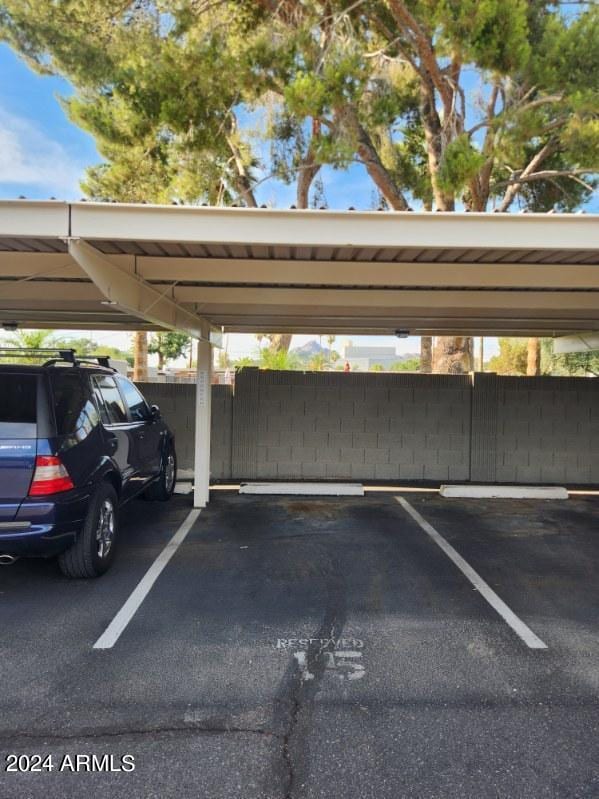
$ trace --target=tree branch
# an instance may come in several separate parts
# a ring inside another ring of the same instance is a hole
[[[507,180],[498,182],[493,185],[497,187],[517,185],[520,185],[525,183],[559,177],[569,177],[577,181],[577,175],[590,174],[597,174],[597,168],[582,169],[577,168],[569,170],[544,170],[525,175],[523,173]],[[594,188],[583,181],[579,181],[588,189]]]
[[[419,54],[422,65],[428,73],[443,102],[444,107],[447,112],[451,109],[452,93],[437,62],[431,41],[428,35],[408,9],[403,0],[386,0],[389,8],[398,25],[412,34],[413,41]]]
[[[517,175],[513,175],[511,179],[502,184],[508,186],[498,210],[503,213],[508,210],[518,193],[520,184],[526,182],[526,178],[535,173],[538,167],[544,160],[557,151],[558,147],[556,140],[550,139],[532,159],[526,167]]]

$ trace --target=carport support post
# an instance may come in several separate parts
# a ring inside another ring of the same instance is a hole
[[[210,466],[211,399],[211,382],[212,348],[211,342],[199,339],[197,353],[196,407],[195,410],[195,448],[194,471],[194,507],[199,508],[205,507],[209,500]]]

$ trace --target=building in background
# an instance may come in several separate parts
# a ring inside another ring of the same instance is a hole
[[[389,370],[391,366],[401,360],[396,351],[395,347],[387,346],[361,346],[345,345],[343,355],[343,360],[349,362],[352,370],[369,371],[373,366],[378,365],[382,366],[384,370]]]

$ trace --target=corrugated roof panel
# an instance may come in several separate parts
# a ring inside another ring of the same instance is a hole
[[[372,248],[358,248],[356,252],[355,258],[351,259],[360,262],[367,262],[371,261],[374,254]]]
[[[222,245],[213,243],[204,244],[209,256],[213,258],[228,258],[227,253],[225,249]]]
[[[191,257],[201,257],[199,258],[207,257],[207,252],[205,247],[201,244],[195,243],[191,244],[186,242],[186,249]]]
[[[427,262],[434,261],[438,256],[440,250],[433,248],[431,249],[425,249],[421,251],[415,260],[418,262]]]
[[[250,257],[253,258],[265,259],[269,258],[269,248],[265,245],[261,245],[255,244],[248,248],[250,251]]]
[[[137,242],[133,241],[119,241],[117,244],[121,249],[124,253],[131,255],[145,255],[146,253],[145,248],[141,246]]]
[[[123,252],[116,242],[114,242],[107,240],[89,240],[90,245],[94,247],[104,254],[122,254]]]
[[[500,254],[497,260],[498,263],[518,263],[521,258],[528,252],[522,249],[507,249],[509,250],[500,251],[499,250]],[[486,257],[484,260],[487,261]]]
[[[505,257],[511,252],[500,249],[493,249],[495,250],[490,250],[482,255],[477,259],[477,263],[494,263],[498,262],[501,258]]]
[[[248,257],[248,249],[245,245],[231,244],[228,248],[232,258],[242,259]]]
[[[322,247],[318,246],[320,247],[315,248],[315,260],[322,261],[329,261],[333,254],[335,248],[331,247]]]
[[[590,258],[594,258],[594,263],[599,264],[599,253],[591,251],[577,251],[568,255],[566,259],[562,263],[575,264],[584,263],[586,259]]]
[[[524,255],[520,258],[518,260],[519,263],[541,263],[542,258],[547,255],[547,250],[532,250],[526,251]]]
[[[161,245],[155,242],[143,242],[143,249],[145,254],[152,257],[161,257],[165,255],[165,251]]]
[[[464,251],[462,255],[458,258],[458,262],[463,263],[478,263],[480,258],[486,254],[487,250],[480,248],[478,249],[469,249]]]
[[[379,250],[374,260],[381,262],[393,261],[398,251],[394,248],[384,248]]]

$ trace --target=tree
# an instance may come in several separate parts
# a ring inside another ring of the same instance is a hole
[[[167,362],[178,358],[188,354],[192,343],[191,338],[189,335],[172,331],[153,333],[148,346],[148,353],[158,355],[158,369],[163,370]]]
[[[307,370],[312,371],[323,371],[329,362],[327,355],[321,351],[310,358],[306,364]]]
[[[328,346],[328,362],[329,368],[332,360],[335,361],[338,357],[337,353],[334,353],[333,349],[333,345],[336,339],[336,336],[332,334],[328,334],[326,338]]]
[[[53,348],[57,345],[53,331],[41,329],[28,330],[24,329],[18,329],[5,338],[2,344],[9,347],[27,349]],[[33,356],[21,356],[15,359],[18,363],[32,363],[39,362],[40,358]]]
[[[488,367],[489,371],[495,372],[500,375],[526,375],[527,371],[528,352],[527,341],[521,338],[499,338],[499,354],[491,358],[488,363]]]
[[[258,362],[249,356],[245,356],[241,358],[234,361],[233,365],[236,370],[241,369],[247,367],[254,367],[258,366]]]
[[[296,183],[297,205],[305,208],[323,163],[340,170],[360,162],[388,207],[400,211],[418,202],[427,210],[452,211],[461,205],[472,211],[509,210],[517,203],[526,210],[575,209],[589,199],[599,171],[599,6],[591,3],[570,14],[550,0],[317,0],[217,0],[171,0],[77,3],[70,0],[5,0],[0,8],[0,32],[37,70],[65,75],[77,90],[64,104],[71,118],[93,135],[106,162],[89,171],[83,188],[93,198],[254,204],[257,184],[273,176]],[[472,341],[466,336],[435,347],[433,367],[438,371],[469,371],[472,367]],[[238,121],[250,111],[267,121],[262,134],[272,146],[265,157],[253,131]],[[272,336],[272,350],[289,348],[290,335]]]
[[[391,365],[390,371],[395,372],[403,371],[412,372],[422,371],[420,359],[416,357],[412,358],[409,358],[405,360],[396,362]]]
[[[541,374],[541,348],[540,339],[536,337],[532,337],[528,339],[527,346],[527,367],[526,374],[529,376],[536,376]]]
[[[421,338],[419,370],[423,373],[428,373],[432,372],[432,351],[433,339],[429,336],[422,336]]]
[[[148,340],[146,331],[136,331],[133,335],[133,348],[134,366],[133,379],[137,382],[144,382],[148,380]]]
[[[295,370],[301,368],[301,361],[295,354],[283,349],[275,350],[268,348],[261,348],[259,355],[259,363],[262,368],[273,370]]]
[[[7,342],[8,346],[24,348],[33,348],[37,349],[44,348],[53,348],[56,344],[55,331],[43,329],[18,329],[7,338]]]

